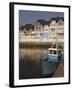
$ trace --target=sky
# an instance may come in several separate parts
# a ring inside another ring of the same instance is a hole
[[[42,19],[49,20],[53,17],[55,17],[59,16],[64,17],[64,13],[62,12],[55,12],[41,11],[32,11],[28,10],[30,11],[26,10],[19,10],[19,26],[27,24],[33,24],[34,25],[38,19]]]

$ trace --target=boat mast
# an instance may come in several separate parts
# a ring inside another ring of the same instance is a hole
[[[57,42],[58,40],[57,29],[55,30],[56,32],[55,31],[56,35],[56,48],[58,48],[58,43]]]

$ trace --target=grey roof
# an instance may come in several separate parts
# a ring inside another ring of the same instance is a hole
[[[61,19],[63,21],[64,21],[64,17],[58,17],[60,16],[56,17],[52,17],[50,21],[51,21],[55,20],[56,22],[56,23]]]
[[[24,30],[24,25],[21,25],[19,28],[19,30]]]
[[[42,25],[44,26],[45,24],[45,20],[44,19],[40,19],[36,21],[38,22]]]
[[[25,23],[24,28],[28,30],[31,29],[33,30],[34,28],[35,27],[31,24],[26,24]]]
[[[38,21],[42,26],[46,25],[49,25],[50,21],[45,21],[44,19],[41,19],[37,20],[36,24]]]

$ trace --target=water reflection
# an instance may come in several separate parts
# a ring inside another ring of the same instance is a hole
[[[48,54],[48,49],[46,47],[45,49],[39,48],[23,48],[19,50],[19,55],[21,60],[22,59],[25,61],[30,60],[36,62],[37,62],[41,59],[40,58]]]
[[[48,56],[48,48],[44,47],[46,48],[31,48],[33,47],[29,48],[30,47],[26,48],[20,48],[19,51],[19,79],[26,79],[35,78],[39,78],[48,77],[46,78],[50,77],[48,78],[55,76],[53,77],[57,77],[57,74],[60,78],[60,76],[64,76],[64,63],[60,63],[60,65],[59,64],[59,63],[60,62],[54,63],[56,62],[48,62],[48,60],[47,59],[43,59],[44,58]],[[57,69],[58,65],[60,66],[59,68],[57,71],[55,70]],[[55,71],[57,72],[55,74]],[[42,58],[43,60],[42,62]]]
[[[19,59],[20,57],[19,64],[19,77],[20,79],[31,78],[36,78],[41,77],[42,73],[42,70],[40,61],[41,57],[43,57],[48,54],[48,48],[20,48],[19,51]]]

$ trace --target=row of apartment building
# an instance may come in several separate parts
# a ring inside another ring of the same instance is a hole
[[[19,30],[20,28],[19,32],[20,42],[27,41],[41,41],[52,42],[57,40],[59,42],[64,42],[64,17],[53,17],[49,20],[51,21],[47,21],[43,19],[40,19],[36,21],[35,25],[29,24],[25,24],[25,25],[20,27]]]

